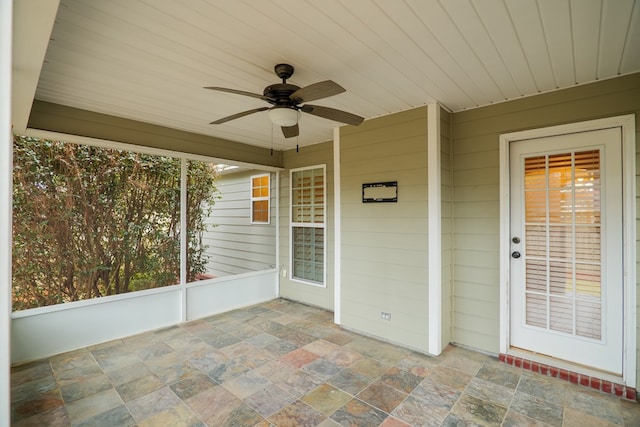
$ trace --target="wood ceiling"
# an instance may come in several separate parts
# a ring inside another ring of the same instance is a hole
[[[247,0],[61,0],[34,95],[37,99],[258,146],[285,149],[331,140],[335,122],[304,114],[300,122],[300,137],[285,140],[277,127],[274,131],[265,111],[220,125],[209,125],[212,120],[268,104],[258,99],[206,90],[202,86],[222,86],[260,93],[266,85],[279,82],[272,66],[282,62],[294,65],[295,73],[289,82],[301,86],[328,79],[345,86],[347,93],[313,102],[371,118],[437,102],[454,112],[640,71],[640,0]]]

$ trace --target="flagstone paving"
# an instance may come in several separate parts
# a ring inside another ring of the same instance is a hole
[[[234,426],[282,427],[287,426],[380,426],[384,427],[437,426],[640,426],[640,405],[565,382],[506,365],[495,358],[451,345],[439,357],[432,357],[344,330],[333,323],[333,314],[327,311],[281,299],[176,326],[94,346],[12,368],[12,426]]]

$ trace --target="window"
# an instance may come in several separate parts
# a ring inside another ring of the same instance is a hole
[[[270,174],[265,174],[262,175],[251,176],[251,224],[269,224],[270,220]]]
[[[325,255],[326,239],[325,228],[326,224],[325,217],[326,204],[325,199],[326,188],[325,183],[325,165],[299,169],[291,170],[290,178],[291,222],[291,266],[292,278],[316,285],[325,286]]]

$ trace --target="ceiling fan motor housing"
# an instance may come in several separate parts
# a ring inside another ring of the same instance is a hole
[[[268,97],[267,102],[268,102],[274,105],[283,106],[295,106],[295,101],[289,98],[290,95],[300,89],[300,87],[292,84],[284,83],[279,83],[277,84],[269,85],[264,89],[263,94],[266,97]]]

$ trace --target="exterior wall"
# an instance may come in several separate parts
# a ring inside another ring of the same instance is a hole
[[[282,158],[279,151],[272,152],[268,149],[254,146],[151,124],[98,113],[38,100],[34,100],[29,117],[28,128],[111,141],[116,141],[130,144],[198,155],[259,165],[282,167]]]
[[[454,338],[456,342],[494,353],[499,350],[499,134],[632,113],[640,114],[640,73],[610,80],[453,114],[454,231]],[[636,134],[636,144],[640,143],[640,135]],[[636,177],[636,185],[640,184],[640,177]]]
[[[341,241],[341,323],[346,327],[423,351],[428,351],[428,240],[427,226],[427,109],[423,107],[409,111],[366,121],[358,127],[341,128]],[[362,183],[398,181],[398,203],[362,203]],[[391,313],[391,321],[381,320],[381,312]]]
[[[441,108],[440,116],[441,170],[441,253],[442,270],[441,274],[442,288],[442,305],[441,309],[442,321],[442,343],[448,343],[452,341],[452,322],[451,320],[453,287],[452,289],[453,275],[453,187],[452,164],[451,115]]]
[[[334,202],[334,190],[333,177],[334,173],[333,160],[333,142],[328,142],[300,148],[299,153],[294,149],[283,152],[283,162],[286,170],[280,173],[280,258],[279,265],[281,269],[286,270],[286,277],[280,276],[280,296],[329,310],[334,310],[334,222],[333,218]],[[325,178],[326,186],[326,210],[325,215],[327,220],[325,232],[326,240],[326,287],[321,287],[297,281],[290,280],[290,196],[289,191],[290,169],[326,164]]]
[[[270,173],[270,224],[251,224],[251,185],[250,176],[265,173],[255,170],[251,171],[223,175],[218,178],[216,185],[220,193],[220,198],[216,200],[212,214],[208,220],[209,232],[204,235],[204,241],[209,247],[207,252],[213,256],[207,266],[208,273],[214,276],[219,277],[273,268],[277,266],[276,256],[275,197],[275,173]]]

